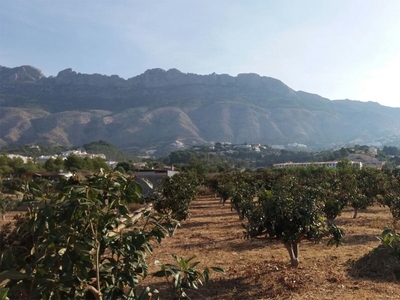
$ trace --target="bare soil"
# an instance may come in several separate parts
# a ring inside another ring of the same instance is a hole
[[[200,261],[199,269],[209,266],[217,266],[225,268],[226,274],[211,273],[211,283],[187,294],[193,299],[375,299],[400,299],[400,281],[396,279],[395,272],[400,270],[400,265],[386,250],[379,247],[380,243],[377,238],[385,227],[392,227],[392,221],[389,209],[381,207],[373,207],[359,213],[357,219],[352,219],[353,211],[349,209],[343,212],[336,222],[346,233],[343,247],[326,247],[326,240],[317,245],[306,241],[300,245],[300,268],[290,268],[288,252],[279,241],[271,241],[261,238],[247,240],[243,239],[243,230],[236,214],[231,211],[229,204],[222,206],[219,201],[208,197],[200,197],[193,203],[190,213],[191,217],[182,223],[182,227],[177,230],[174,236],[166,239],[159,245],[155,245],[153,257],[149,257],[151,274],[159,268],[151,263],[156,259],[164,263],[175,263],[169,254],[174,254],[187,258],[193,255],[197,256],[196,260]],[[165,279],[149,276],[143,281],[143,285],[157,288],[160,292],[161,299],[169,299],[171,292]]]
[[[173,237],[165,238],[161,244],[154,244],[154,254],[148,258],[150,268],[149,274],[159,270],[152,262],[157,259],[163,263],[175,263],[169,254],[173,254],[187,258],[196,254],[196,260],[201,262],[198,266],[199,270],[207,266],[217,266],[225,269],[226,275],[211,272],[210,283],[188,293],[191,299],[291,299],[295,300],[302,299],[400,299],[400,281],[396,279],[395,272],[400,270],[400,265],[386,250],[379,247],[380,243],[377,238],[385,227],[392,227],[392,219],[388,208],[375,206],[359,213],[357,219],[352,219],[353,213],[351,209],[345,210],[335,223],[346,232],[343,247],[326,247],[326,240],[318,244],[303,242],[300,246],[300,268],[291,268],[288,254],[282,243],[261,238],[247,240],[243,239],[243,229],[236,213],[231,211],[229,203],[222,207],[218,200],[208,197],[199,197],[192,205],[189,219],[184,221]],[[143,287],[150,286],[159,289],[161,299],[171,299],[171,290],[165,279],[149,275],[142,283]],[[17,212],[8,212],[5,221],[10,221]]]

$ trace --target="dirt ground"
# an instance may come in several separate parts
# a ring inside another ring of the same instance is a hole
[[[387,208],[373,207],[359,213],[357,219],[352,219],[353,212],[349,209],[343,212],[336,222],[346,233],[343,247],[326,247],[326,240],[319,244],[305,242],[300,245],[300,268],[290,268],[288,253],[279,241],[269,241],[263,238],[247,240],[243,239],[243,230],[236,214],[230,210],[230,204],[222,206],[219,201],[208,197],[199,197],[192,205],[189,219],[184,221],[173,237],[165,238],[161,244],[154,244],[154,255],[147,257],[150,267],[149,274],[160,269],[152,263],[157,259],[163,263],[175,263],[169,254],[174,254],[187,258],[193,255],[197,256],[196,260],[201,262],[198,266],[199,270],[209,265],[225,268],[226,275],[211,272],[209,284],[201,287],[197,290],[187,292],[191,299],[301,299],[400,299],[400,281],[396,280],[395,271],[400,269],[399,263],[383,249],[374,250],[380,243],[377,238],[384,228],[392,226],[391,214]],[[161,299],[170,299],[171,293],[165,279],[149,276],[142,282],[142,286],[150,286],[159,289]],[[15,212],[9,212],[6,220],[11,220]]]
[[[261,239],[244,240],[240,221],[235,213],[231,212],[229,204],[222,206],[217,199],[201,197],[194,202],[190,211],[191,217],[182,223],[182,227],[177,230],[174,237],[167,238],[159,245],[155,245],[153,257],[149,258],[151,273],[159,269],[150,262],[156,259],[164,263],[174,263],[170,253],[187,258],[193,255],[197,256],[196,260],[200,261],[199,269],[209,266],[218,266],[225,269],[226,274],[211,273],[211,282],[195,291],[187,293],[193,299],[367,299],[400,299],[400,281],[396,280],[395,271],[400,269],[398,262],[383,249],[373,250],[381,244],[376,237],[380,234],[385,227],[391,227],[392,223],[390,212],[387,208],[375,207],[360,212],[357,219],[352,219],[353,212],[349,209],[343,212],[336,222],[346,233],[343,247],[326,247],[326,240],[319,244],[305,242],[300,245],[300,268],[290,268],[288,253],[280,242]],[[171,294],[165,279],[148,276],[142,285],[156,287],[160,292],[161,299],[168,299]]]

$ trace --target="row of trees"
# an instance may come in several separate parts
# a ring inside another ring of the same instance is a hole
[[[138,290],[139,282],[148,275],[148,264],[145,253],[152,253],[153,243],[159,243],[174,231],[181,221],[187,218],[190,204],[197,194],[198,182],[193,174],[181,173],[170,178],[163,179],[157,192],[147,197],[142,196],[143,189],[137,182],[135,177],[116,172],[109,173],[102,171],[81,181],[62,179],[56,182],[38,182],[32,181],[24,183],[21,194],[23,201],[31,207],[25,216],[19,216],[13,226],[5,224],[0,231],[0,284],[0,297],[8,294],[13,299],[148,299],[157,291],[149,287]],[[161,270],[152,275],[166,277],[172,287],[175,300],[186,296],[186,289],[195,288],[204,281],[208,282],[210,270],[224,273],[222,269],[215,267],[201,271],[196,270],[197,262],[191,262],[194,257],[186,259],[173,255],[177,265],[159,263]],[[129,206],[133,204],[140,204],[144,206],[137,214],[130,214]]]
[[[249,238],[264,235],[270,239],[276,239],[281,240],[287,249],[290,256],[292,266],[297,266],[299,261],[298,248],[303,239],[319,242],[322,238],[330,236],[329,245],[339,245],[344,234],[343,230],[336,227],[334,221],[345,207],[353,207],[355,219],[358,211],[374,204],[384,205],[389,207],[395,219],[400,220],[400,171],[382,171],[370,168],[356,169],[347,161],[342,161],[337,169],[311,167],[305,168],[273,169],[264,169],[257,172],[237,172],[218,175],[209,179],[207,184],[214,192],[220,196],[223,203],[229,198],[232,209],[236,210],[240,220],[244,220],[245,237]]]

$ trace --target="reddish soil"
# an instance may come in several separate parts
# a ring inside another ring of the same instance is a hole
[[[231,212],[229,204],[223,206],[214,198],[200,197],[192,206],[189,219],[182,224],[173,237],[163,240],[161,244],[154,246],[154,254],[148,261],[157,259],[164,263],[175,263],[169,254],[173,254],[187,258],[193,255],[197,256],[196,260],[201,262],[198,266],[200,270],[207,266],[217,266],[225,268],[226,274],[211,273],[211,283],[187,294],[193,299],[396,299],[400,299],[400,281],[396,280],[395,271],[400,269],[400,265],[385,249],[377,248],[380,243],[377,237],[384,228],[392,225],[390,212],[387,208],[375,207],[360,212],[357,219],[352,219],[353,210],[346,210],[337,220],[337,225],[345,230],[346,234],[343,247],[326,247],[326,240],[317,245],[306,241],[300,245],[300,268],[290,268],[288,253],[279,241],[269,241],[263,238],[244,240],[240,221],[235,213]],[[172,293],[165,279],[150,276],[143,281],[143,285],[159,288],[161,299],[168,299]],[[159,269],[150,262],[151,273]]]

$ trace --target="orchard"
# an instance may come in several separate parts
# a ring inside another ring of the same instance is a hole
[[[153,276],[165,279],[169,284],[171,299],[182,299],[201,294],[202,283],[217,284],[210,279],[210,271],[224,273],[225,265],[207,266],[198,270],[199,261],[189,243],[186,250],[179,254],[170,253],[174,263],[165,263],[166,258],[158,259],[156,249],[162,251],[163,245],[183,238],[180,234],[189,223],[193,224],[196,216],[191,214],[193,204],[206,199],[213,200],[215,194],[222,201],[214,200],[225,214],[236,214],[234,228],[243,230],[242,235],[235,235],[236,243],[247,245],[253,240],[267,250],[280,244],[287,254],[288,273],[298,274],[304,260],[300,257],[302,243],[307,244],[306,249],[311,249],[313,245],[323,244],[346,247],[346,223],[340,215],[353,209],[352,218],[358,219],[361,212],[373,207],[388,207],[393,219],[389,228],[381,228],[380,243],[393,254],[394,258],[400,261],[400,239],[396,230],[397,222],[400,218],[400,177],[398,172],[367,169],[354,169],[344,162],[337,170],[316,167],[283,169],[264,169],[256,171],[234,171],[199,177],[195,172],[184,172],[162,179],[158,188],[151,195],[143,195],[143,190],[134,177],[117,172],[100,172],[82,179],[61,180],[53,182],[22,182],[15,191],[28,209],[24,214],[18,215],[13,223],[3,223],[0,234],[0,297],[14,299],[157,299],[157,288],[146,285],[148,278]],[[209,196],[198,196],[200,184],[208,188]],[[155,256],[157,270],[149,261],[150,254]],[[138,208],[134,213],[129,210],[133,205]],[[6,202],[2,207],[2,214],[6,213]],[[196,237],[196,231],[191,232],[192,239]],[[224,224],[215,220],[217,227]],[[218,228],[208,227],[210,232]],[[217,244],[208,237],[208,242]]]

